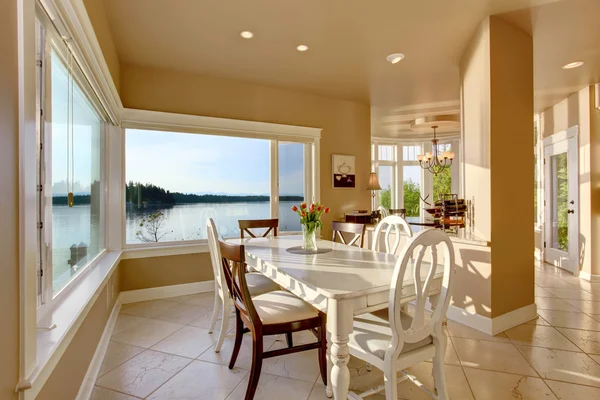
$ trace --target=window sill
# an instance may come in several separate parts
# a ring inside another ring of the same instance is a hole
[[[26,399],[32,399],[36,397],[65,351],[82,323],[107,283],[122,257],[122,251],[107,252],[83,278],[37,323],[36,342],[36,357],[37,367],[30,376],[27,382],[20,382],[19,386],[24,388],[31,387],[31,389],[25,391]],[[113,292],[112,288],[109,288],[109,294],[114,298],[117,294]]]
[[[204,243],[181,244],[173,245],[159,245],[130,248],[126,248],[123,252],[121,259],[129,259],[144,258],[166,256],[200,253],[205,253],[209,252],[208,245],[205,240]]]

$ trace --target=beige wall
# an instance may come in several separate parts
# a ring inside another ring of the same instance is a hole
[[[0,216],[0,253],[2,257],[0,264],[0,318],[3,326],[0,335],[0,400],[18,399],[14,392],[19,376],[19,270],[18,217],[19,213],[18,196],[19,191],[18,182],[18,75],[17,52],[17,2],[6,0],[0,3],[0,73],[0,207],[1,211]]]
[[[121,97],[124,107],[177,113],[277,123],[322,128],[320,167],[321,193],[319,200],[331,208],[333,213],[324,216],[323,238],[331,237],[331,220],[343,218],[344,213],[356,209],[370,209],[370,197],[366,187],[370,170],[370,109],[367,105],[229,80],[124,65],[121,71]],[[148,259],[126,260],[122,262],[122,290],[130,290],[213,279],[208,255],[192,256],[163,257]],[[331,157],[333,153],[356,155],[357,189],[333,189],[331,181]]]
[[[593,108],[594,87],[590,86],[583,89],[557,104],[540,115],[541,135],[545,138],[579,124],[579,227],[581,243],[583,250],[583,261],[580,267],[582,271],[596,275],[600,274],[600,265],[594,261],[598,256],[598,246],[600,238],[598,230],[599,219],[598,203],[600,199],[598,192],[598,173],[600,152],[598,148],[600,144],[598,117],[598,110]]]
[[[464,161],[463,170],[465,198],[475,200],[475,231],[480,238],[491,241],[491,251],[481,248],[460,246],[457,252],[459,282],[453,291],[455,305],[475,311],[482,316],[494,318],[533,303],[534,292],[533,171],[534,165],[532,149],[533,109],[533,42],[531,36],[498,17],[489,17],[483,21],[463,56],[460,67],[461,89],[462,136],[464,145]],[[514,206],[518,197],[519,207]]]
[[[82,383],[110,315],[119,291],[119,274],[117,269],[110,278],[109,283],[102,291],[94,303],[87,316],[38,395],[35,400],[42,400],[75,399]],[[114,297],[110,297],[107,288],[114,284]]]
[[[366,188],[370,167],[370,110],[368,105],[347,101],[337,100],[301,93],[227,80],[124,65],[121,71],[121,98],[125,107],[149,110],[285,124],[322,128],[320,167],[321,190],[320,201],[332,208],[332,214],[324,216],[323,237],[331,237],[330,224],[333,218],[342,218],[345,212],[360,208],[370,209],[370,196]],[[333,153],[356,155],[357,189],[333,189],[331,181],[331,157]]]
[[[120,63],[116,49],[108,23],[104,9],[103,0],[83,0],[88,16],[91,22],[97,39],[99,43],[104,57],[115,85],[118,92],[120,91]]]
[[[209,253],[203,253],[199,254],[194,254],[122,260],[119,265],[121,290],[126,291],[150,288],[213,280],[214,278]]]

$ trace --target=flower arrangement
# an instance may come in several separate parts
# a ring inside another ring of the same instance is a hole
[[[303,243],[302,247],[304,250],[315,251],[317,250],[316,239],[316,230],[322,226],[321,216],[325,213],[330,213],[330,208],[324,206],[319,203],[320,202],[312,203],[309,208],[306,202],[302,202],[299,207],[295,205],[292,207],[292,211],[296,212],[299,216],[303,234]]]

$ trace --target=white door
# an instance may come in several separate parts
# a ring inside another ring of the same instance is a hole
[[[544,221],[545,230],[544,247],[544,261],[567,270],[577,275],[579,271],[579,183],[577,126],[566,131],[558,133],[544,140],[544,188],[545,198]]]

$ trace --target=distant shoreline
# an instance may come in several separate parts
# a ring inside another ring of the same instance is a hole
[[[158,202],[142,201],[144,207],[170,207],[175,205],[190,204],[204,204],[217,203],[224,204],[247,203],[270,202],[270,196],[260,195],[239,196],[219,195],[201,195],[189,194],[173,193],[173,202],[166,203]],[[91,202],[91,195],[74,195],[74,205],[89,205]],[[68,200],[67,196],[54,196],[52,199],[52,205],[68,205]],[[302,196],[280,196],[280,201],[294,201],[301,202],[305,200]],[[125,203],[138,207],[135,203],[130,202]]]

